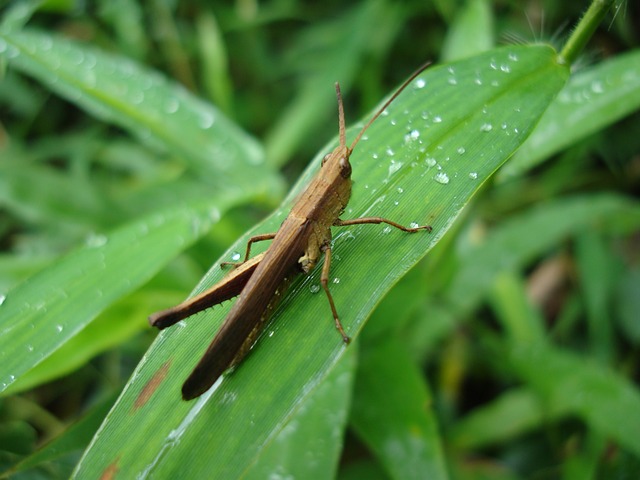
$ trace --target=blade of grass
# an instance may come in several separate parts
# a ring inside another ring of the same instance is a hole
[[[353,387],[357,348],[353,348],[344,355],[332,371],[273,440],[269,441],[263,453],[256,462],[246,473],[244,478],[259,480],[272,477],[276,475],[280,478],[293,478],[334,479],[342,451],[343,438],[350,406],[351,391]]]
[[[357,434],[376,455],[392,478],[403,479],[415,477],[415,472],[420,472],[422,477],[435,480],[448,478],[433,403],[433,399],[419,369],[409,356],[405,347],[396,340],[386,340],[369,347],[361,357],[357,377],[351,417],[351,424]]]
[[[453,22],[447,33],[442,49],[441,61],[450,61],[460,59],[489,50],[494,46],[494,19],[490,4],[485,0],[468,0],[464,6],[459,9]]]
[[[170,259],[208,231],[224,211],[236,199],[230,198],[216,202],[216,208],[210,203],[191,205],[152,215],[134,222],[107,235],[98,235],[89,239],[86,246],[75,251],[31,277],[3,296],[0,306],[0,393],[4,391],[19,378],[65,344],[109,305],[146,282]]]
[[[380,214],[406,224],[429,221],[434,227],[434,234],[405,235],[382,228],[359,226],[335,232],[332,292],[348,332],[355,336],[377,303],[405,271],[417,262],[445,233],[471,197],[526,138],[548,104],[564,83],[569,71],[556,63],[556,53],[547,46],[504,48],[448,66],[435,67],[419,77],[371,128],[352,156],[355,182],[354,196],[343,218]],[[108,472],[121,471],[141,478],[214,475],[224,478],[240,477],[262,452],[266,440],[282,429],[299,404],[322,380],[346,349],[334,331],[325,297],[311,294],[310,287],[318,286],[318,270],[309,277],[297,280],[274,315],[276,320],[241,366],[221,384],[191,404],[180,401],[180,385],[203,350],[224,317],[227,306],[214,308],[172,329],[164,331],[145,356],[122,395],[100,429],[75,472],[77,478],[100,476]],[[321,151],[287,200],[270,218],[239,240],[222,259],[229,260],[233,251],[242,251],[248,235],[275,230],[301,188],[317,170],[322,157],[335,143]],[[215,266],[194,293],[202,291],[222,276]]]
[[[623,54],[577,73],[570,80],[542,117],[539,125],[510,161],[498,174],[498,178],[502,180],[519,175],[529,170],[555,154],[583,139],[592,135],[640,108],[640,50]]]
[[[170,151],[209,182],[224,190],[239,186],[249,188],[253,182],[268,175],[264,165],[264,153],[254,139],[248,136],[213,106],[195,97],[181,86],[127,58],[106,53],[86,45],[48,34],[30,30],[14,31],[3,29],[0,33],[0,55],[9,61],[10,66],[36,78],[53,91],[103,120],[121,126],[143,141],[162,151]]]

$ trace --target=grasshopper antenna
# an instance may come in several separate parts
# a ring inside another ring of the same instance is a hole
[[[427,62],[419,67],[398,89],[384,104],[373,116],[364,127],[363,127],[354,140],[349,149],[350,153],[354,149],[362,136],[369,127],[381,114],[398,96],[409,84],[431,64],[431,62]],[[340,144],[343,145],[344,120],[342,110],[342,102],[338,88],[339,105],[340,113]]]
[[[339,139],[341,147],[346,146],[346,131],[344,115],[344,109],[343,104],[340,87],[338,82],[336,82],[335,85],[338,103],[339,117]]]

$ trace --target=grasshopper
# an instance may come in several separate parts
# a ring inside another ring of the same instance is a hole
[[[345,343],[351,341],[341,323],[328,285],[331,261],[331,227],[337,227],[362,224],[386,224],[408,233],[424,230],[431,232],[431,226],[427,225],[409,228],[382,217],[367,217],[345,220],[339,218],[347,206],[352,190],[350,155],[367,129],[395,99],[429,64],[425,64],[410,76],[373,116],[357,135],[351,144],[347,146],[343,104],[339,83],[335,84],[339,117],[339,145],[323,158],[320,170],[301,194],[277,232],[253,236],[248,240],[244,260],[220,282],[201,294],[169,309],[152,314],[148,319],[151,325],[160,329],[166,328],[191,315],[236,296],[237,300],[201,359],[182,386],[182,399],[189,400],[195,398],[207,391],[225,371],[241,362],[256,341],[275,306],[276,299],[296,273],[310,273],[324,253],[320,283],[328,299],[336,328]],[[273,240],[267,251],[250,259],[251,244],[266,240]]]

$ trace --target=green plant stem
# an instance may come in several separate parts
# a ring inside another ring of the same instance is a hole
[[[580,54],[609,9],[613,4],[615,0],[594,0],[579,22],[566,43],[559,56],[559,61],[562,63],[572,64],[579,54]]]

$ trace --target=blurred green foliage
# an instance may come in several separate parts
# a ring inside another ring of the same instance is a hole
[[[13,69],[8,44],[0,44],[0,318],[11,307],[4,297],[48,267],[65,278],[77,274],[77,306],[69,315],[83,315],[82,331],[70,331],[62,324],[50,325],[50,334],[62,333],[56,352],[16,381],[0,399],[0,468],[20,478],[59,478],[69,475],[154,337],[144,319],[150,312],[182,300],[226,248],[282,201],[287,188],[337,130],[333,82],[341,81],[348,125],[359,119],[426,59],[444,62],[467,58],[501,44],[547,42],[559,48],[587,5],[580,2],[471,0],[451,2],[365,0],[351,3],[239,0],[235,2],[102,0],[88,3],[50,0],[42,3],[17,1],[3,7],[3,28],[27,28],[79,42],[79,63],[90,61],[92,50],[113,56],[91,89],[80,90],[72,71],[56,80],[36,63]],[[359,340],[247,470],[246,476],[294,475],[300,478],[568,478],[634,478],[640,475],[639,365],[640,325],[639,201],[640,155],[640,63],[638,2],[622,2],[595,34],[565,87],[528,141],[474,199],[437,247],[399,282],[373,313]],[[122,71],[137,79],[138,67],[157,71],[157,107],[145,111],[119,82]],[[118,271],[127,270],[127,282],[98,292],[75,266],[85,261],[117,279]],[[216,118],[209,136],[196,136],[194,126],[208,124],[209,114]],[[55,297],[58,277],[50,276],[41,289]],[[174,104],[167,77],[185,87]],[[153,253],[155,264],[136,264],[141,252]],[[1,336],[14,326],[0,322]],[[17,347],[38,351],[39,345],[25,344]],[[170,236],[176,227],[189,234]]]

